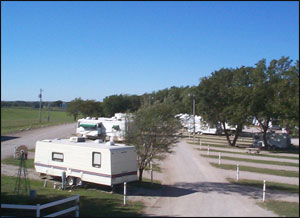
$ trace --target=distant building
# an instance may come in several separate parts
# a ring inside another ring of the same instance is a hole
[[[63,102],[61,106],[62,109],[66,109],[67,107],[68,102],[67,104],[67,102]]]

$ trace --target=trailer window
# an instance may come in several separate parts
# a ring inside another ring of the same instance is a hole
[[[101,153],[97,152],[93,152],[92,155],[92,166],[95,167],[100,168],[101,166]]]
[[[54,161],[63,162],[64,157],[63,154],[63,153],[52,152],[52,160]]]

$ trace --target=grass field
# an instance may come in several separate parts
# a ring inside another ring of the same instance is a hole
[[[272,182],[268,181],[266,184],[268,190],[272,190],[284,192],[291,193],[295,193],[299,194],[299,185],[295,185],[289,184]],[[241,179],[238,181],[235,180],[231,178],[226,178],[230,183],[240,185],[256,187],[261,189],[263,186],[263,181],[261,180],[255,180]]]
[[[257,204],[262,207],[272,211],[282,217],[299,217],[299,203],[293,202],[280,201],[272,200],[268,200],[264,202],[258,202]]]
[[[9,165],[19,166],[20,164],[20,160],[18,159],[12,158],[14,157],[9,157],[9,158],[2,160],[1,159],[1,163]],[[34,159],[29,159],[25,160],[26,167],[29,168],[34,168]]]
[[[277,158],[286,159],[290,159],[299,160],[299,156],[295,157],[291,156],[287,156],[273,155],[263,154],[259,154],[256,156],[263,157]],[[243,152],[235,152],[222,150],[214,149],[210,149],[211,152],[217,152],[226,153],[235,154],[246,155],[250,157],[251,156],[253,156],[253,154],[251,154]],[[198,150],[200,150],[199,147]],[[203,148],[202,150],[204,150]]]
[[[123,216],[132,217],[142,216],[141,212],[144,207],[142,203],[128,201],[126,206],[123,205],[123,197],[122,192],[112,193],[104,191],[97,186],[86,189],[82,188],[70,190],[63,190],[53,189],[53,185],[48,184],[46,188],[43,187],[44,182],[42,181],[30,180],[30,186],[31,190],[36,190],[37,196],[36,198],[31,198],[27,195],[23,194],[17,196],[14,192],[16,177],[12,177],[1,175],[1,203],[8,204],[15,204],[32,205],[49,203],[58,200],[73,196],[80,194],[80,209],[79,213],[81,217],[119,217]],[[1,209],[1,215],[10,216],[28,216],[35,217],[35,211],[23,210]],[[64,204],[60,206],[53,207],[41,211],[41,216],[43,216],[75,205],[72,201],[70,205]],[[75,211],[67,215],[70,216],[74,216]],[[128,191],[130,191],[130,187],[128,187]]]
[[[74,122],[73,117],[69,115],[64,111],[56,111],[58,110],[52,111],[50,109],[49,116],[50,118],[48,123],[47,117],[48,119],[48,109],[42,109],[41,123],[39,123],[39,109],[35,109],[22,107],[14,107],[10,108],[2,107],[1,110],[1,135],[24,130],[28,128],[37,128],[43,126],[47,126]]]
[[[268,164],[275,165],[286,166],[299,167],[299,163],[285,162],[274,161],[268,160],[261,160],[245,158],[241,158],[225,156],[222,156],[221,159],[228,160],[241,161],[245,162],[249,162],[263,164]],[[217,159],[220,157],[217,155],[207,155],[202,154],[199,156],[201,156],[208,158],[212,158]]]

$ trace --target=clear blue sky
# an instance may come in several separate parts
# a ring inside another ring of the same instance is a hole
[[[115,94],[141,94],[175,86],[198,85],[201,77],[208,76],[214,71],[224,67],[254,66],[261,59],[278,59],[282,56],[288,56],[294,60],[299,60],[299,3],[295,1],[281,2],[163,2],[76,2],[1,2],[1,100],[14,100],[37,101],[40,88],[44,90],[43,101],[53,101],[58,100],[69,101],[77,97],[102,101],[104,97]]]

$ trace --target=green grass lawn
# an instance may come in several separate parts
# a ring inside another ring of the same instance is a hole
[[[278,170],[262,168],[253,167],[240,165],[239,167],[240,171],[245,171],[258,173],[274,175],[280,176],[291,177],[299,177],[299,172],[294,171]],[[209,163],[213,166],[221,169],[230,170],[236,170],[237,166],[236,165],[226,164],[222,164],[220,165],[216,163]]]
[[[20,160],[18,159],[12,158],[14,157],[10,157],[8,158],[0,161],[4,164],[18,166],[20,165]],[[25,160],[26,167],[29,168],[34,168],[34,159],[29,159]]]
[[[37,128],[43,126],[54,125],[74,122],[73,117],[68,115],[65,111],[50,111],[50,120],[51,121],[47,122],[48,113],[47,109],[42,109],[42,116],[41,123],[39,123],[39,109],[35,109],[22,107],[14,107],[10,108],[2,107],[1,110],[1,135],[19,131],[22,129],[25,130],[28,128]]]
[[[43,187],[44,182],[42,181],[30,180],[30,184],[31,190],[36,190],[37,198],[30,198],[28,195],[22,194],[18,196],[13,192],[15,184],[16,177],[12,177],[1,175],[1,204],[15,204],[32,205],[49,203],[58,200],[73,196],[79,193],[80,197],[80,210],[79,212],[81,217],[117,217],[124,216],[131,217],[142,216],[142,210],[145,206],[140,202],[134,202],[128,201],[126,206],[123,205],[123,195],[119,193],[112,193],[105,191],[97,186],[91,189],[78,188],[71,191],[69,190],[63,190],[53,189],[53,184],[48,184],[46,188]],[[35,211],[25,210],[1,209],[1,214],[7,216],[35,216]],[[71,202],[65,204],[40,211],[42,216],[73,206],[75,203]],[[67,216],[74,216],[76,212],[72,212]]]
[[[265,154],[259,154],[256,156],[263,157],[277,158],[284,159],[290,159],[299,160],[299,156],[295,157],[289,156],[271,155]],[[246,151],[242,152],[235,152],[222,150],[214,149],[210,149],[211,152],[217,152],[226,153],[235,154],[246,155],[250,157],[251,156],[253,156],[253,154],[246,153]],[[198,150],[200,150],[199,147]]]
[[[272,190],[290,193],[295,193],[299,194],[299,185],[295,185],[282,183],[271,182],[267,181],[266,183],[266,187],[268,190]],[[238,181],[235,180],[231,178],[226,178],[230,183],[240,185],[256,187],[261,189],[263,186],[263,181],[261,180],[255,180],[241,179]]]
[[[299,167],[299,163],[283,162],[276,161],[262,160],[251,159],[243,158],[229,157],[225,156],[221,156],[221,161],[222,159],[227,160],[242,161],[246,162],[250,162],[264,164],[278,165],[285,166]],[[202,155],[199,155],[204,157],[217,159],[220,157],[217,155],[206,155],[200,154]]]
[[[264,202],[259,202],[257,203],[258,205],[271,211],[272,211],[280,216],[285,217],[299,217],[299,203],[295,202],[278,201],[274,200],[267,200]]]

